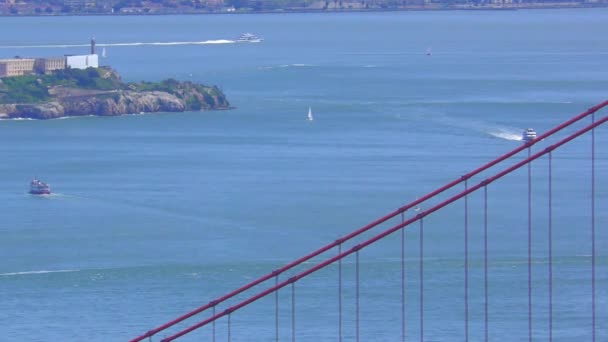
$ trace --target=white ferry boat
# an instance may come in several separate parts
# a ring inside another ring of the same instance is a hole
[[[32,194],[38,195],[49,194],[51,193],[50,185],[47,184],[35,178],[30,182],[30,188],[29,193]]]
[[[537,135],[536,131],[531,128],[527,128],[522,134],[522,139],[524,142],[528,142],[533,140],[536,139]]]
[[[263,39],[251,33],[244,33],[235,41],[238,43],[258,43],[263,41]]]

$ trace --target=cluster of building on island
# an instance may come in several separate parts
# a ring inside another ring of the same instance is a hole
[[[91,67],[97,68],[99,65],[99,58],[95,51],[95,39],[91,40],[91,49],[90,54],[82,55],[67,55],[58,57],[40,58],[33,58],[17,57],[9,59],[0,59],[0,77],[9,77],[26,75],[31,74],[48,74],[56,70],[61,70],[69,68],[76,69],[85,69]]]

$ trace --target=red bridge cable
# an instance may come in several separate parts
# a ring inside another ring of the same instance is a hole
[[[592,341],[596,342],[596,304],[595,269],[595,260],[596,256],[595,245],[595,130],[591,130],[591,140],[592,138],[591,147],[591,244],[592,254],[591,259],[592,265],[591,269],[592,295]],[[592,116],[592,123],[595,123],[595,113]]]
[[[360,315],[359,317],[360,311],[360,282],[359,284],[360,276],[360,272],[359,255],[359,251],[357,250],[355,254],[356,254],[356,325],[355,323],[356,329],[356,342],[360,342]]]
[[[468,294],[469,290],[468,283],[469,278],[468,273],[468,196],[465,196],[464,199],[464,304],[465,310],[464,314],[465,318],[465,342],[468,342],[469,338],[469,305]],[[468,181],[465,179],[464,186],[465,192],[468,188]]]
[[[338,313],[338,333],[339,339],[337,341],[342,342],[342,287],[342,259],[339,259],[338,262]],[[338,254],[342,253],[342,244],[338,245]]]
[[[231,342],[231,315],[229,312],[227,319],[227,328],[228,342]]]
[[[173,335],[162,340],[162,342],[168,342],[180,337],[209,323],[256,301],[278,290],[283,287],[296,282],[301,279],[327,266],[380,240],[402,228],[427,216],[460,199],[467,195],[476,191],[503,177],[550,152],[580,136],[598,126],[602,125],[608,121],[608,117],[605,117],[591,125],[585,127],[537,153],[486,179],[465,191],[457,194],[403,222],[345,251],[293,276],[277,285],[269,288],[223,311]],[[608,104],[607,100],[604,104]]]
[[[424,254],[423,245],[424,247],[423,239],[424,235],[423,222],[423,217],[419,221],[420,234],[419,243],[419,269],[420,275],[419,273],[420,281],[420,308],[419,306],[420,314],[420,341],[423,342],[424,340]]]
[[[212,325],[212,341],[215,342],[216,340],[216,325],[215,320]],[[212,310],[212,314],[215,315],[216,313],[216,306],[213,306]]]
[[[402,342],[405,342],[405,334],[406,312],[406,285],[405,280],[406,282],[405,267],[405,229],[402,229],[401,232],[401,297],[402,301],[401,306],[401,328]],[[404,217],[404,213],[401,213],[401,223],[403,223],[405,219]]]
[[[528,263],[527,267],[528,275],[528,338],[529,342],[532,342],[532,167],[531,169],[532,163],[527,164],[528,178],[528,195],[527,193],[528,201],[528,244],[527,248],[528,256]],[[528,158],[531,154],[531,149],[529,146],[528,151]]]
[[[488,242],[488,205],[487,186],[484,186],[484,337],[484,341],[488,342]]]
[[[608,105],[608,100],[595,106],[541,135],[536,139],[515,149],[471,172],[404,206],[333,242],[276,270],[257,279],[227,294],[162,325],[147,332],[131,340],[130,342],[138,342],[170,327],[229,299],[292,268],[341,244],[357,236],[415,206],[447,190],[505,160],[522,151],[528,146],[534,145],[539,141],[548,137]]]
[[[275,294],[275,338],[276,342],[280,341],[279,340],[279,291],[276,291]],[[278,284],[279,280],[278,275],[276,275],[275,278],[275,286]]]
[[[292,342],[296,342],[296,312],[295,307],[296,303],[295,294],[295,282],[291,282],[291,299],[292,303],[291,308],[291,315],[292,315],[291,319],[292,327]]]
[[[551,151],[548,155],[548,167],[549,171],[548,178],[548,260],[548,268],[549,292],[548,290],[549,300],[549,342],[552,342],[553,334],[553,287],[552,283],[553,279],[552,270],[553,270],[552,263],[552,155]]]

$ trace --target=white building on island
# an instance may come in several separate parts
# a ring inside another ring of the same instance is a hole
[[[85,69],[90,67],[97,68],[99,67],[98,60],[98,54],[90,54],[88,55],[66,55],[66,67],[74,69]]]
[[[92,38],[90,44],[90,54],[86,55],[66,55],[66,67],[74,69],[85,69],[90,67],[97,68],[99,67],[98,60],[98,56],[96,53],[96,45],[95,38]]]
[[[6,77],[19,76],[33,74],[47,74],[57,70],[62,70],[67,68],[78,69],[85,69],[90,67],[99,68],[99,59],[95,49],[95,40],[92,38],[90,54],[84,55],[66,55],[62,57],[38,58],[27,58],[17,57],[9,59],[0,59],[0,77]]]

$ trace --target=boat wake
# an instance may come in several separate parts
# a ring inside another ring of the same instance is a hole
[[[487,133],[497,138],[513,141],[521,141],[522,139],[522,135],[518,131],[505,129],[499,129],[492,131],[488,131]]]
[[[316,65],[309,64],[295,63],[293,64],[283,64],[275,66],[269,66],[261,67],[258,69],[265,70],[279,69],[290,68],[300,68],[313,67]]]
[[[57,193],[53,192],[49,194],[32,194],[28,192],[24,192],[23,196],[28,196],[34,198],[44,199],[49,200],[78,199],[81,199],[85,197],[83,197],[65,194],[61,193]]]
[[[69,194],[57,193],[52,193],[46,196],[53,198],[78,198],[77,196],[67,195]]]
[[[81,270],[75,269],[70,269],[66,270],[48,270],[30,271],[14,272],[4,273],[0,273],[0,276],[10,276],[29,275],[40,274],[59,273],[78,272]]]
[[[522,137],[521,132],[524,130],[512,127],[495,124],[473,119],[469,120],[464,120],[442,114],[434,114],[434,121],[449,126],[475,131],[481,133],[487,134],[496,138],[512,141],[521,141]]]
[[[117,43],[98,43],[95,45],[102,47],[120,47],[143,46],[167,46],[190,45],[205,45],[228,44],[236,43],[236,41],[232,40],[221,39],[219,40],[191,41],[163,42],[139,42]],[[89,47],[91,44],[48,44],[46,45],[0,45],[0,48],[5,49],[28,48],[60,48],[83,47]]]

